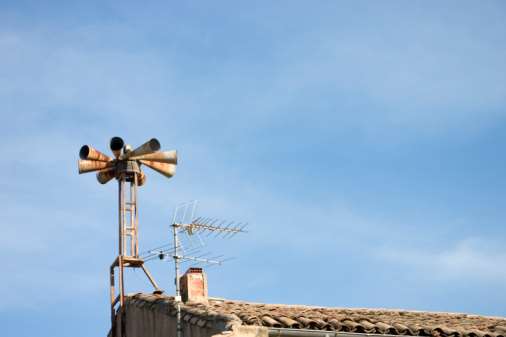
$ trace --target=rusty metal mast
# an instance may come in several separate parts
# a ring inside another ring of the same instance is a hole
[[[114,159],[109,157],[88,145],[82,146],[80,150],[80,159],[78,163],[79,174],[90,172],[97,172],[97,179],[102,185],[115,178],[118,182],[118,213],[119,219],[118,238],[118,255],[110,267],[110,287],[111,321],[113,330],[116,315],[116,311],[120,312],[124,304],[125,291],[124,268],[141,268],[155,289],[155,291],[162,292],[154,279],[144,264],[144,260],[139,256],[138,227],[137,188],[145,183],[146,177],[140,166],[145,165],[164,175],[169,178],[174,175],[177,163],[177,151],[160,152],[160,142],[153,138],[133,151],[130,145],[125,145],[122,139],[118,137],[113,137],[110,142],[110,147],[114,155]],[[116,268],[118,268],[118,293],[116,296]]]

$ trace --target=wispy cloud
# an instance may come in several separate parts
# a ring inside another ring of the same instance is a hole
[[[399,249],[383,248],[378,252],[378,256],[389,263],[398,264],[410,272],[415,273],[428,281],[458,281],[467,280],[497,283],[503,283],[506,279],[506,271],[504,267],[506,264],[506,251],[503,245],[491,239],[475,238],[470,238],[451,243],[447,243],[441,242],[442,247],[438,250],[432,249],[401,247]]]
[[[64,110],[87,120],[93,119],[112,122],[111,116],[128,116],[132,121],[148,127],[139,111],[150,111],[153,120],[170,118],[188,124],[196,116],[214,126],[216,113],[228,122],[227,132],[232,132],[246,122],[253,127],[280,126],[288,119],[305,120],[306,127],[317,127],[326,132],[340,128],[355,127],[374,134],[380,133],[375,142],[405,136],[411,130],[428,131],[432,130],[457,132],[487,128],[497,120],[504,118],[501,107],[505,103],[506,83],[502,64],[506,50],[502,45],[483,38],[489,31],[479,29],[473,34],[463,34],[460,24],[448,28],[440,18],[426,16],[430,23],[410,23],[408,31],[387,28],[388,35],[380,36],[373,34],[374,27],[367,26],[353,33],[316,30],[289,38],[275,34],[265,45],[269,47],[268,60],[254,65],[246,54],[234,59],[212,60],[212,73],[195,73],[184,64],[186,51],[170,44],[164,47],[164,52],[158,54],[147,48],[121,48],[116,44],[103,44],[103,31],[113,38],[131,34],[136,39],[140,39],[139,31],[134,33],[126,24],[98,24],[70,29],[65,33],[50,39],[56,32],[51,28],[46,31],[4,32],[0,37],[0,49],[6,57],[6,69],[2,89],[17,110],[23,107],[25,117],[65,115]],[[314,110],[327,112],[324,120],[306,119]],[[212,31],[206,35],[209,44],[219,44],[218,36]],[[206,49],[197,34],[191,36],[201,48]],[[174,33],[188,37],[183,29]],[[184,73],[181,67],[193,72]]]

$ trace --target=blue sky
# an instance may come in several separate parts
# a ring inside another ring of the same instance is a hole
[[[5,262],[0,283],[0,329],[2,336],[67,336],[70,329],[77,336],[104,335],[108,328],[108,268],[116,252],[116,184],[100,186],[92,175],[78,175],[76,163],[80,146],[88,143],[106,152],[109,138],[118,135],[134,146],[156,136],[164,149],[178,149],[180,158],[177,175],[169,180],[151,171],[139,194],[141,250],[168,242],[171,212],[178,203],[198,198],[199,214],[250,222],[250,234],[217,244],[217,251],[237,258],[222,267],[208,270],[211,296],[275,303],[293,303],[345,307],[378,307],[460,312],[506,316],[506,208],[506,161],[503,151],[506,145],[506,6],[500,1],[467,2],[463,1],[315,1],[196,2],[70,1],[39,2],[3,0],[0,4],[0,131],[3,136],[0,183],[2,204],[0,250]],[[149,265],[162,287],[173,293],[171,265],[155,261]],[[150,289],[140,273],[128,274],[128,291],[146,291]]]

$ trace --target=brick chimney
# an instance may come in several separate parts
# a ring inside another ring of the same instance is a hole
[[[182,298],[183,302],[197,302],[206,303],[208,299],[208,294],[207,279],[206,275],[201,268],[189,268],[184,275],[180,277],[180,282]]]

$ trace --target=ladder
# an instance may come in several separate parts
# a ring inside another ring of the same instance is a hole
[[[110,290],[112,334],[117,337],[121,337],[122,315],[122,311],[125,301],[125,287],[124,272],[125,268],[141,268],[157,292],[161,293],[163,292],[158,286],[151,274],[145,266],[143,260],[139,257],[138,234],[137,190],[138,182],[137,174],[130,174],[130,172],[125,172],[118,175],[119,192],[118,196],[119,202],[119,240],[118,255],[114,260],[110,267]],[[116,267],[118,270],[118,291],[116,294]],[[115,327],[116,323],[120,327],[119,332],[119,336],[115,333]]]

